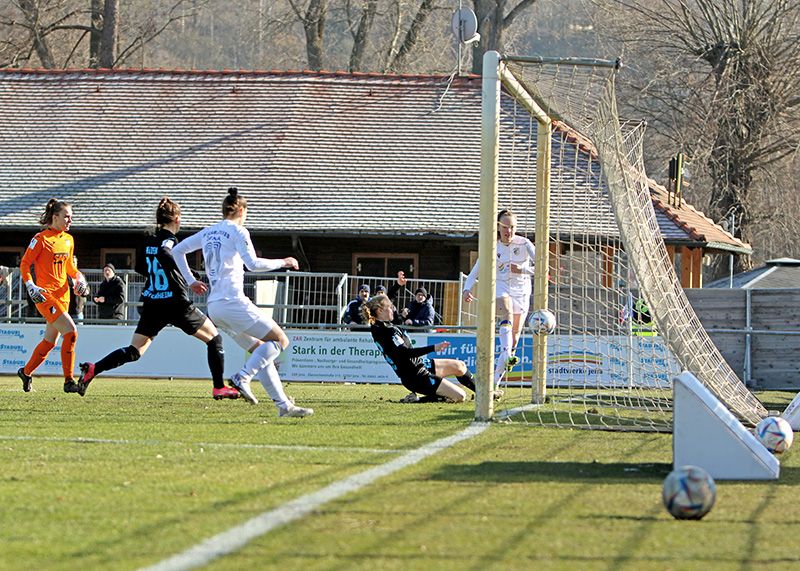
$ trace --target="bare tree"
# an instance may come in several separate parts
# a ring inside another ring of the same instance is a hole
[[[67,23],[76,16],[77,12],[71,0],[16,0],[0,10],[0,65],[32,65],[36,60],[41,67],[52,68],[57,66],[56,61],[62,48],[59,42],[51,42],[50,35],[69,28]]]
[[[133,2],[128,6],[127,21],[121,23],[119,13],[119,0],[15,0],[10,7],[0,10],[0,39],[0,66],[30,64],[34,54],[42,67],[50,68],[77,65],[84,67],[116,67],[181,18],[190,16],[204,5],[206,0],[192,0],[193,9],[183,10],[190,0],[169,0],[153,5],[143,1]],[[85,51],[88,36],[88,57],[80,54],[81,45]]]
[[[91,0],[90,13],[90,35],[89,58],[89,67],[94,68],[98,67],[102,42],[102,28],[104,5],[103,0]]]
[[[435,6],[435,0],[422,0],[406,32],[404,39],[396,53],[391,54],[387,67],[388,70],[397,71],[401,70],[404,66],[406,60],[413,49],[417,46],[421,31],[425,23]]]
[[[710,184],[707,214],[717,221],[727,220],[735,236],[752,243],[753,225],[773,219],[781,214],[762,207],[768,204],[760,200],[770,183],[785,158],[795,153],[800,142],[797,106],[800,99],[800,0],[608,0],[603,5],[612,11],[617,25],[614,30],[622,40],[640,74],[629,101],[637,111],[642,112],[661,134],[670,138],[692,159],[693,174]],[[737,260],[737,270],[750,268],[752,262],[747,256]]]
[[[301,22],[303,27],[306,39],[306,48],[309,68],[313,70],[319,70],[323,69],[324,41],[325,23],[328,9],[327,0],[308,0],[308,4],[304,5],[296,0],[288,0],[290,6]]]
[[[474,9],[478,23],[478,30],[481,35],[481,40],[473,45],[472,72],[480,74],[482,70],[483,53],[490,50],[495,50],[503,52],[505,46],[504,41],[506,32],[518,17],[535,4],[537,0],[521,0],[510,6],[507,0],[473,0]]]
[[[19,6],[25,16],[27,26],[30,32],[31,43],[43,67],[50,68],[54,67],[53,57],[47,42],[46,35],[48,31],[46,27],[43,27],[38,3],[33,0],[19,0]]]
[[[351,2],[348,0],[346,8],[348,22],[353,38],[353,47],[351,51],[349,67],[349,72],[358,71],[362,69],[364,55],[369,36],[374,20],[377,8],[377,0],[365,0],[357,25],[354,25]]]
[[[118,12],[119,4],[119,0],[105,0],[103,8],[103,23],[98,56],[97,60],[99,68],[113,68],[116,62],[116,52],[119,29]]]

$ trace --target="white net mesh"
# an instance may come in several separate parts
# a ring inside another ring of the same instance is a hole
[[[536,385],[531,356],[532,336],[526,332],[516,352],[523,362],[506,376],[505,395],[496,405],[497,418],[577,427],[646,430],[671,430],[671,378],[681,370],[690,370],[741,420],[752,425],[768,413],[732,371],[709,338],[683,292],[659,230],[642,159],[643,124],[619,121],[614,90],[615,67],[567,60],[552,62],[508,58],[500,73],[509,73],[554,121],[551,145],[549,307],[557,316],[557,333],[548,337],[547,398],[543,404],[532,404],[532,386]],[[517,99],[504,93],[501,105],[500,126],[499,204],[517,212],[520,233],[532,236],[536,209],[536,136],[538,123]]]

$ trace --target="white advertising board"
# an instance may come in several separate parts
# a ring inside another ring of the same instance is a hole
[[[675,360],[657,337],[616,337],[594,338],[550,336],[548,340],[548,384],[556,385],[580,379],[582,383],[623,386],[639,378],[649,386],[670,386],[671,372],[678,370]],[[367,331],[338,332],[287,330],[291,346],[279,356],[277,364],[281,377],[287,381],[396,383],[397,379]],[[109,372],[106,376],[196,378],[209,378],[205,345],[175,328],[170,327],[162,331],[141,359]],[[0,373],[12,375],[26,363],[44,333],[42,325],[7,325],[0,326]],[[115,349],[130,344],[134,326],[80,325],[76,353],[76,364],[83,361],[96,361]],[[449,334],[422,333],[410,335],[415,345],[422,346],[449,340],[453,345],[435,357],[462,359],[474,372],[476,355],[475,336],[470,334]],[[222,335],[226,355],[225,374],[228,378],[240,368],[248,354],[227,336]],[[517,351],[522,363],[508,378],[512,380],[530,380],[532,368],[532,342],[526,337]],[[62,376],[59,343],[35,374]]]

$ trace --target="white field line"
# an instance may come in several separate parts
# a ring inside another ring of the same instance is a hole
[[[304,495],[205,540],[174,556],[139,571],[186,571],[206,565],[218,558],[235,552],[241,549],[251,541],[279,527],[301,518],[323,505],[347,494],[356,491],[380,478],[417,463],[422,460],[454,445],[482,433],[489,425],[488,423],[474,423],[455,435],[446,437],[406,453],[401,456],[386,463],[343,479],[317,491]]]
[[[537,404],[530,404],[530,403],[522,406],[501,411],[495,414],[495,419],[498,421],[502,421],[507,419],[517,414],[539,408],[543,405]]]
[[[35,441],[98,444],[129,445],[162,446],[170,445],[181,446],[251,449],[261,449],[295,451],[342,452],[378,454],[398,454],[403,451],[388,449],[378,449],[351,447],[309,446],[293,445],[253,444],[233,443],[191,442],[148,440],[106,439],[75,437],[5,436],[0,434],[0,441]]]

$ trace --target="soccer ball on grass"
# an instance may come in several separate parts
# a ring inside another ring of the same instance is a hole
[[[662,491],[662,498],[664,505],[671,515],[677,519],[693,519],[698,520],[705,516],[713,507],[716,497],[716,486],[714,481],[711,477],[703,468],[687,465],[673,470],[664,480]]]
[[[755,429],[755,434],[758,439],[768,450],[774,454],[780,454],[789,449],[793,441],[793,433],[792,428],[788,421],[780,417],[771,416],[763,419],[758,423]]]

